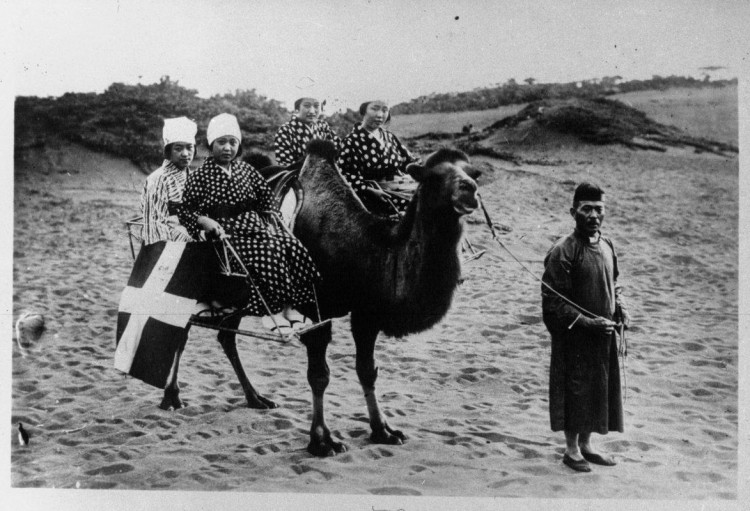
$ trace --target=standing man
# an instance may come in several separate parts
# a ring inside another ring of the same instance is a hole
[[[165,119],[163,128],[164,160],[162,166],[148,176],[141,196],[141,210],[143,218],[142,239],[146,245],[161,241],[192,241],[187,229],[179,223],[175,210],[182,202],[182,197],[187,178],[189,165],[195,156],[195,136],[197,132],[197,124],[185,117]]]
[[[590,463],[607,466],[617,464],[612,457],[597,452],[591,441],[591,433],[606,434],[610,431],[623,432],[623,413],[615,328],[619,321],[626,329],[630,318],[624,306],[617,281],[619,273],[613,243],[599,232],[605,215],[604,193],[596,184],[582,183],[576,188],[570,213],[576,224],[574,232],[556,242],[545,257],[542,293],[543,320],[552,337],[549,389],[549,406],[552,431],[565,431],[566,445],[563,463],[577,472],[591,472]]]
[[[313,139],[331,140],[338,147],[340,141],[326,121],[320,118],[320,103],[316,98],[304,97],[295,101],[292,119],[280,127],[275,135],[274,146],[275,157],[278,165],[286,167],[300,160],[305,157],[307,143]]]

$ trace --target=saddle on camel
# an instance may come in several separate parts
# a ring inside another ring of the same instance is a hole
[[[307,156],[301,169],[276,175],[273,188],[279,205],[296,213],[291,220],[294,233],[308,251],[322,277],[316,288],[316,303],[303,312],[317,323],[291,336],[306,346],[308,361],[307,379],[312,391],[313,414],[308,451],[315,456],[328,456],[348,450],[344,444],[334,439],[324,417],[324,393],[330,381],[326,353],[331,337],[331,318],[351,315],[351,329],[356,351],[356,372],[364,393],[370,419],[371,442],[396,445],[406,441],[406,435],[390,426],[381,411],[375,391],[378,370],[374,357],[375,342],[380,331],[389,336],[401,336],[429,329],[442,319],[449,309],[461,275],[459,248],[462,239],[463,217],[479,207],[476,179],[480,173],[471,166],[467,154],[453,149],[441,149],[426,159],[424,165],[412,164],[406,170],[419,184],[404,215],[397,223],[368,211],[335,166],[335,147],[330,142],[316,140],[309,143]],[[260,395],[253,387],[244,371],[236,350],[236,333],[268,340],[269,334],[237,330],[241,306],[228,314],[236,324],[226,320],[227,315],[215,308],[188,318],[182,345],[175,349],[165,382],[162,408],[182,407],[177,379],[180,356],[191,325],[219,329],[218,340],[229,358],[244,391],[248,406],[254,408],[274,408],[276,403]],[[199,281],[215,281],[203,289],[212,293],[231,291],[231,301],[238,304],[252,287],[252,268],[248,268],[248,277],[203,271]],[[228,258],[232,249],[226,244],[187,243],[186,247],[208,245],[220,269],[226,247]],[[221,303],[222,297],[216,294],[214,298],[202,295],[203,301]]]

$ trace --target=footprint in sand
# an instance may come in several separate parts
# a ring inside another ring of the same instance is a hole
[[[524,478],[511,478],[492,483],[488,485],[489,488],[496,489],[501,489],[511,485],[515,484],[523,486],[530,484],[529,483],[528,479]]]
[[[690,392],[696,397],[703,398],[711,397],[714,393],[706,389],[700,388],[696,389],[692,389]]]
[[[117,487],[118,483],[110,481],[92,481],[81,484],[80,488],[91,489],[112,489]]]
[[[688,351],[701,351],[705,349],[705,348],[706,347],[701,344],[696,343],[692,342],[683,342],[682,345],[683,348]]]
[[[368,492],[375,495],[392,495],[415,496],[421,496],[422,493],[414,489],[403,487],[381,487],[379,488],[375,488],[367,489]]]
[[[721,389],[728,389],[735,388],[732,386],[722,382],[709,380],[704,382],[704,386],[705,385],[712,388]]]
[[[702,431],[712,438],[713,441],[723,441],[730,437],[730,435],[724,432],[716,430],[710,429],[703,429]]]
[[[182,416],[193,417],[213,411],[214,411],[214,407],[206,404],[202,404],[198,405],[187,406],[174,411],[173,413],[176,413]]]
[[[278,442],[280,443],[269,444],[257,446],[252,449],[256,454],[263,455],[277,453],[290,448],[290,442]]]
[[[413,475],[418,474],[426,470],[430,470],[426,467],[421,465],[413,465],[409,467],[411,471],[408,475]]]
[[[622,453],[631,451],[635,449],[645,452],[658,448],[656,445],[638,441],[618,440],[607,442],[604,443],[605,450],[609,452]]]
[[[230,458],[228,455],[220,453],[216,453],[218,454],[206,454],[202,456],[205,459],[210,463],[222,462],[226,462],[230,460]]]
[[[380,447],[376,447],[374,448],[370,448],[365,451],[365,455],[370,459],[375,460],[392,457],[395,456],[393,452],[387,449]]]
[[[678,471],[674,473],[680,481],[695,483],[705,482],[714,483],[721,481],[725,479],[725,477],[719,474],[711,472],[712,473],[693,473],[681,471]]]
[[[222,435],[220,431],[214,430],[208,431],[210,432],[198,431],[198,432],[186,435],[185,439],[192,442],[197,441],[199,442],[203,440],[207,440],[214,437]]]
[[[328,472],[313,468],[307,465],[292,465],[292,469],[297,475],[310,474],[319,475],[323,480],[328,481],[336,477],[336,474]]]
[[[96,476],[97,475],[110,475],[126,473],[135,470],[135,467],[129,464],[119,463],[115,464],[97,468],[84,472],[88,475]]]
[[[348,437],[354,439],[362,437],[369,434],[369,431],[366,429],[362,429],[358,428],[356,429],[348,430],[347,433]]]
[[[480,403],[468,404],[464,404],[460,407],[466,410],[473,411],[479,409],[492,409],[494,404],[486,402],[482,402]]]

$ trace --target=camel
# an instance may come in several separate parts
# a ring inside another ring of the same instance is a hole
[[[308,148],[309,154],[298,178],[304,193],[304,201],[296,220],[295,234],[307,248],[324,278],[318,292],[322,316],[336,317],[351,313],[351,327],[356,349],[356,371],[364,393],[370,418],[371,442],[399,445],[407,438],[403,433],[390,427],[380,409],[374,389],[378,371],[374,361],[374,349],[377,336],[381,332],[389,336],[401,336],[426,330],[442,319],[449,309],[460,275],[458,248],[462,233],[462,217],[478,208],[476,177],[480,173],[470,165],[468,156],[459,150],[442,149],[430,156],[424,166],[413,164],[406,169],[420,184],[403,218],[396,224],[368,212],[334,166],[334,145],[321,141],[313,141]],[[345,451],[345,446],[333,440],[323,417],[324,392],[328,382],[327,375],[319,374],[317,381],[311,381],[313,393],[313,420],[309,452],[323,456]],[[322,367],[324,362],[311,354],[311,363]]]
[[[423,165],[411,164],[406,170],[420,184],[404,216],[397,223],[369,212],[340,174],[335,165],[335,147],[329,141],[312,141],[308,147],[308,155],[298,177],[304,198],[293,232],[306,247],[324,279],[316,290],[322,318],[340,317],[351,313],[351,329],[356,349],[356,371],[364,393],[370,419],[372,443],[399,445],[406,441],[406,435],[388,424],[380,408],[374,389],[378,374],[374,358],[375,341],[380,331],[389,336],[401,336],[426,330],[442,319],[449,309],[460,278],[459,244],[461,240],[464,216],[473,212],[479,206],[476,181],[479,171],[472,167],[466,154],[454,149],[441,149],[431,155]],[[348,450],[344,444],[333,439],[324,417],[324,393],[330,381],[326,355],[331,326],[329,321],[325,327],[299,338],[308,349],[308,380],[313,394],[313,414],[308,452],[316,456],[330,456]],[[229,331],[220,331],[218,338],[242,385],[249,408],[275,408],[276,403],[258,394],[246,376],[236,350],[235,334]],[[176,356],[161,406],[166,409],[182,407],[176,378],[181,350]],[[307,316],[316,317],[312,307]],[[224,326],[237,329],[235,323]]]

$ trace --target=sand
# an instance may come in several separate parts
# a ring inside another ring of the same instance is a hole
[[[601,449],[616,455],[617,467],[595,467],[591,474],[576,474],[562,464],[563,436],[549,431],[547,392],[550,340],[541,320],[539,283],[493,241],[478,212],[467,223],[468,236],[487,255],[464,268],[465,279],[446,318],[431,331],[401,339],[380,338],[377,345],[378,393],[389,422],[410,437],[404,446],[371,445],[365,403],[356,378],[348,318],[336,320],[328,356],[332,379],[327,394],[327,422],[350,451],[328,459],[315,459],[305,452],[311,412],[304,348],[299,343],[281,344],[240,337],[240,355],[255,387],[282,407],[265,411],[247,409],[236,377],[210,330],[192,329],[179,376],[187,408],[169,412],[157,408],[162,392],[113,369],[117,304],[133,263],[122,223],[136,212],[144,176],[128,163],[66,144],[37,151],[15,165],[14,318],[28,310],[44,313],[48,329],[26,358],[13,345],[11,432],[21,420],[32,435],[30,446],[20,447],[11,433],[11,486],[17,489],[36,488],[261,492],[256,498],[241,497],[246,507],[297,496],[308,509],[333,508],[332,494],[364,499],[358,508],[433,509],[448,497],[482,497],[468,508],[489,508],[498,498],[549,499],[635,499],[634,509],[647,499],[736,503],[738,478],[738,159],[671,149],[666,153],[636,152],[620,147],[561,146],[530,150],[526,156],[538,163],[519,165],[477,158],[486,171],[480,190],[505,246],[535,275],[541,275],[543,256],[553,241],[573,229],[568,210],[574,184],[587,178],[599,181],[610,197],[603,231],[615,241],[633,322],[626,365],[625,433],[594,437]],[[132,492],[88,492],[88,498],[111,499],[111,509],[140,493]],[[187,507],[200,497],[215,503],[228,494],[168,493]],[[49,494],[38,489],[23,496],[48,499]]]

